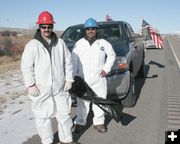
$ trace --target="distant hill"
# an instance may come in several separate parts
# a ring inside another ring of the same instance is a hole
[[[28,29],[18,28],[6,27],[4,27],[0,26],[0,31],[8,30],[11,31],[19,31],[26,30]]]
[[[17,32],[18,34],[27,35],[34,35],[34,34],[36,30],[36,28],[32,29],[17,28],[7,27],[1,27],[0,25],[0,33],[4,31]],[[56,31],[55,29],[55,31],[59,37],[63,32],[64,31]]]

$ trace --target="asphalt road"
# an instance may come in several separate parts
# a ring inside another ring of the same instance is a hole
[[[165,131],[173,129],[180,129],[180,71],[177,62],[178,55],[180,58],[180,50],[179,46],[180,42],[180,37],[166,36],[164,44],[164,49],[161,50],[157,49],[151,49],[146,51],[145,61],[146,67],[146,79],[137,79],[136,82],[137,91],[136,92],[139,97],[136,105],[132,108],[123,108],[122,113],[123,111],[122,117],[123,116],[119,123],[117,123],[112,119],[106,115],[106,124],[108,128],[108,132],[103,134],[98,133],[93,127],[91,117],[92,119],[92,112],[89,116],[88,123],[85,130],[80,134],[73,134],[75,140],[77,140],[82,144],[165,144]],[[38,135],[35,135],[22,144],[40,144],[40,140]],[[58,142],[56,121],[57,120],[53,119],[53,124],[55,135],[55,140],[54,144]],[[75,115],[76,107],[72,107],[72,118],[74,119]],[[177,58],[173,55],[172,48],[176,54]]]

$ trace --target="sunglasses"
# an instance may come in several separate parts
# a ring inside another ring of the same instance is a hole
[[[52,26],[41,26],[42,29],[52,29]]]
[[[96,28],[86,28],[86,31],[91,31],[89,30],[93,31],[97,29]]]

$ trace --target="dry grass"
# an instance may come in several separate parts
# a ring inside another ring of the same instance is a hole
[[[20,52],[16,53],[15,53],[11,56],[0,56],[0,72],[2,75],[3,77],[3,74],[6,74],[6,72],[11,71],[18,70],[20,69],[20,65],[21,53],[26,43],[33,37],[31,36],[15,37],[4,37],[0,36],[0,46],[1,48],[8,38],[12,43],[12,48],[14,48],[16,50],[22,49]],[[7,98],[8,96],[6,95],[10,95],[9,91],[7,91],[5,92],[6,96],[7,97],[5,97],[1,95],[0,96],[0,111],[1,113],[6,106],[5,103],[7,102]],[[14,98],[19,97],[20,94],[16,93],[18,94],[13,94]],[[6,84],[8,85],[9,83],[7,82]],[[17,51],[13,51],[11,52],[15,52]]]
[[[3,111],[6,107],[5,102],[6,104],[7,99],[4,97],[0,97],[0,115],[2,111],[3,113]]]
[[[1,73],[6,73],[7,71],[16,70],[20,69],[20,61],[19,57],[17,60],[17,58],[15,59],[11,57],[3,56],[1,56],[0,59],[0,73],[3,74]],[[6,106],[5,104],[7,101],[7,97],[1,96],[0,97],[0,113],[4,110]]]
[[[13,59],[15,58],[5,56],[1,56],[3,57],[0,57],[0,73],[2,73],[12,70],[16,70],[20,69],[20,55],[19,58]]]
[[[0,74],[6,74],[6,72],[10,71],[19,70],[20,68],[20,64],[21,54],[24,47],[27,42],[31,39],[32,39],[32,36],[25,36],[17,37],[19,36],[13,37],[4,37],[0,36],[0,48],[7,48],[9,46],[11,48],[12,52],[14,52],[12,56],[0,56]],[[5,92],[6,96],[7,97],[0,95],[0,115],[5,108],[6,108],[6,104],[9,91]],[[14,96],[14,98],[18,97],[23,93],[16,93],[12,95]],[[11,42],[12,45],[6,45],[7,39]]]

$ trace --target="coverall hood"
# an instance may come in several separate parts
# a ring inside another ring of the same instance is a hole
[[[35,34],[34,39],[35,39],[41,42],[48,51],[49,53],[51,50],[51,48],[52,46],[57,44],[58,40],[58,39],[57,35],[53,32],[51,34],[51,42],[49,46],[48,42],[42,37],[40,30],[41,29],[37,29],[37,30]]]

